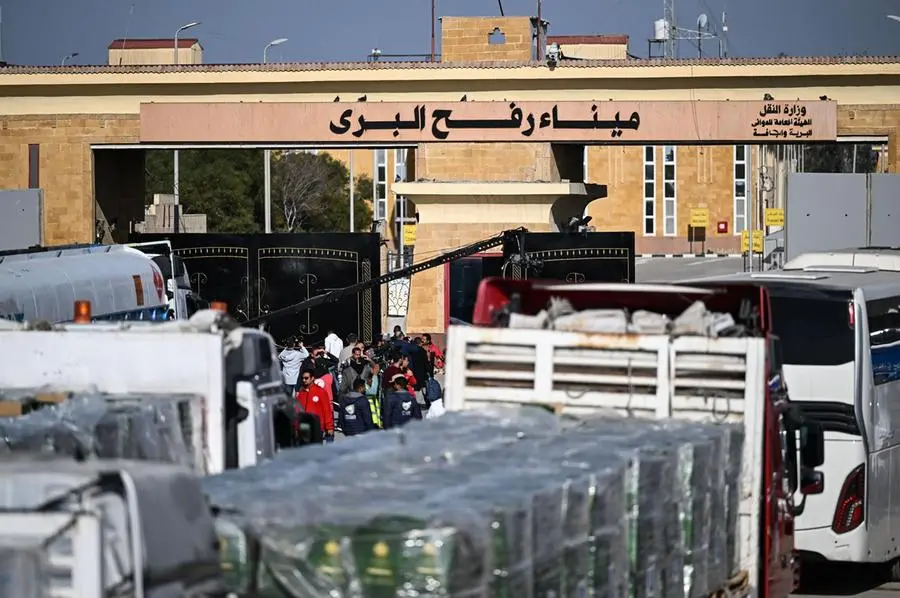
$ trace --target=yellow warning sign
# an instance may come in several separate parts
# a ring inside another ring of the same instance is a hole
[[[759,230],[754,230],[752,233],[752,249],[753,253],[763,253],[764,239],[763,231]],[[750,231],[744,230],[741,234],[741,252],[746,253],[750,250],[751,240],[751,236]]]
[[[692,208],[690,211],[690,223],[692,227],[707,227],[709,224],[709,208]]]
[[[403,246],[414,246],[416,242],[416,224],[404,224],[402,233],[403,235]]]
[[[784,226],[785,219],[784,216],[784,210],[780,208],[766,208],[764,219],[765,226]]]

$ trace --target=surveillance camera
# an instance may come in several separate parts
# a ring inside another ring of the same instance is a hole
[[[560,60],[561,54],[558,44],[554,43],[547,47],[546,52],[546,59],[549,64],[556,64]]]

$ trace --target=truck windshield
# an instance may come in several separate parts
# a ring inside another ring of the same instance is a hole
[[[785,365],[830,366],[845,364],[854,360],[855,342],[854,332],[850,324],[849,307],[852,296],[845,292],[830,292],[800,293],[785,289],[771,289],[771,298],[773,333],[779,337],[782,343],[784,361]]]

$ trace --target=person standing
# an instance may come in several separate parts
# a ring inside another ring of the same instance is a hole
[[[351,333],[346,336],[347,345],[343,347],[339,355],[339,364],[341,368],[352,356],[352,352],[358,340],[356,333]]]
[[[370,376],[366,380],[365,393],[368,400],[373,421],[378,429],[383,428],[382,415],[383,411],[382,390],[382,381],[381,364],[376,361],[370,362]]]
[[[353,436],[377,429],[368,399],[364,396],[365,384],[363,378],[357,378],[353,383],[351,391],[341,396],[338,400],[338,412],[340,428],[345,436]]]
[[[325,389],[325,385],[315,378],[314,371],[307,369],[302,369],[300,376],[301,387],[295,396],[303,412],[316,416],[320,423],[325,442],[333,441],[334,435],[334,412],[333,405]]]
[[[302,344],[295,338],[291,338],[286,346],[278,356],[281,364],[283,382],[289,396],[293,397],[296,391],[301,365],[308,355],[304,348],[301,352]]]
[[[386,397],[383,422],[386,429],[404,426],[414,419],[419,420],[423,419],[421,408],[416,400],[407,387],[407,379],[401,374],[396,374],[391,381],[393,389]]]
[[[368,378],[371,372],[370,363],[363,357],[361,349],[357,346],[353,346],[350,359],[345,363],[341,365],[340,384],[341,395],[351,391],[354,383],[358,379],[363,379]]]
[[[343,343],[338,335],[334,331],[330,329],[324,340],[324,349],[337,360],[339,360],[342,351],[344,347]]]

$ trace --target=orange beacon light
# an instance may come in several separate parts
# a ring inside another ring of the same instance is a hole
[[[74,304],[74,323],[79,324],[88,324],[92,322],[92,314],[90,301],[82,300],[76,300]]]

